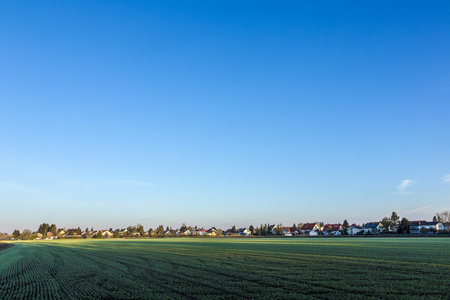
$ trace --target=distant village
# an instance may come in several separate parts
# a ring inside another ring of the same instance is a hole
[[[279,224],[262,224],[256,227],[252,226],[239,228],[234,226],[225,230],[213,227],[207,229],[183,225],[176,229],[169,227],[164,228],[161,224],[158,228],[145,230],[141,224],[120,229],[104,229],[100,230],[75,228],[57,228],[55,224],[50,225],[46,223],[41,224],[36,232],[26,229],[21,232],[17,229],[11,235],[4,233],[0,235],[0,239],[19,240],[42,240],[83,238],[88,239],[95,238],[99,239],[120,238],[145,238],[195,236],[224,237],[257,236],[283,236],[287,237],[300,236],[347,236],[390,235],[425,235],[450,234],[450,211],[435,214],[433,221],[420,220],[410,221],[405,218],[400,219],[394,211],[390,218],[386,217],[379,221],[360,224],[349,224],[346,219],[342,224],[324,224],[323,222],[303,223],[294,224],[290,228]]]

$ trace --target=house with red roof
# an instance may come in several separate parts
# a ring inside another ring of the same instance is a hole
[[[327,234],[336,235],[341,235],[343,232],[343,227],[342,225],[338,223],[339,224],[328,224],[324,225],[324,227],[323,232]]]
[[[299,232],[297,232],[295,227],[283,227],[283,234],[286,236],[291,236],[298,233]]]
[[[321,227],[320,229],[319,223],[315,222],[317,223],[304,223],[301,228],[300,231],[300,233],[305,234],[307,234],[311,232],[312,231],[318,230],[320,231]]]

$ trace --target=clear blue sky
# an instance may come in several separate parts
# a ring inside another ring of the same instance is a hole
[[[145,227],[190,225],[223,227],[258,225],[262,223],[341,222],[345,219],[357,223],[378,220],[394,211],[410,219],[431,219],[435,213],[450,207],[450,151],[450,5],[448,1],[300,1],[271,2],[259,1],[129,1],[49,2],[1,1],[0,10],[0,232],[29,228],[35,231],[41,222],[55,223],[59,227],[121,228],[141,222]]]

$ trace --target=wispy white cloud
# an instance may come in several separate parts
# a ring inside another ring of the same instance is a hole
[[[406,212],[406,214],[410,214],[422,211],[433,206],[430,205],[427,205],[425,206],[411,210]]]
[[[417,181],[409,179],[404,179],[406,180],[402,180],[402,181],[398,186],[397,184],[396,190],[396,194],[408,194],[412,193],[406,190],[417,182]]]
[[[448,175],[443,176],[441,179],[442,182],[445,183],[450,183],[450,174],[446,174]]]

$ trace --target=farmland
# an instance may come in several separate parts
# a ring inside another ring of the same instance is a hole
[[[0,252],[0,299],[77,299],[110,298],[126,299],[183,298],[193,299],[200,298],[268,298],[306,298],[399,299],[439,299],[448,298],[450,293],[450,239],[445,238],[237,238],[164,238],[160,239],[124,240],[67,240],[16,242],[15,246]]]

